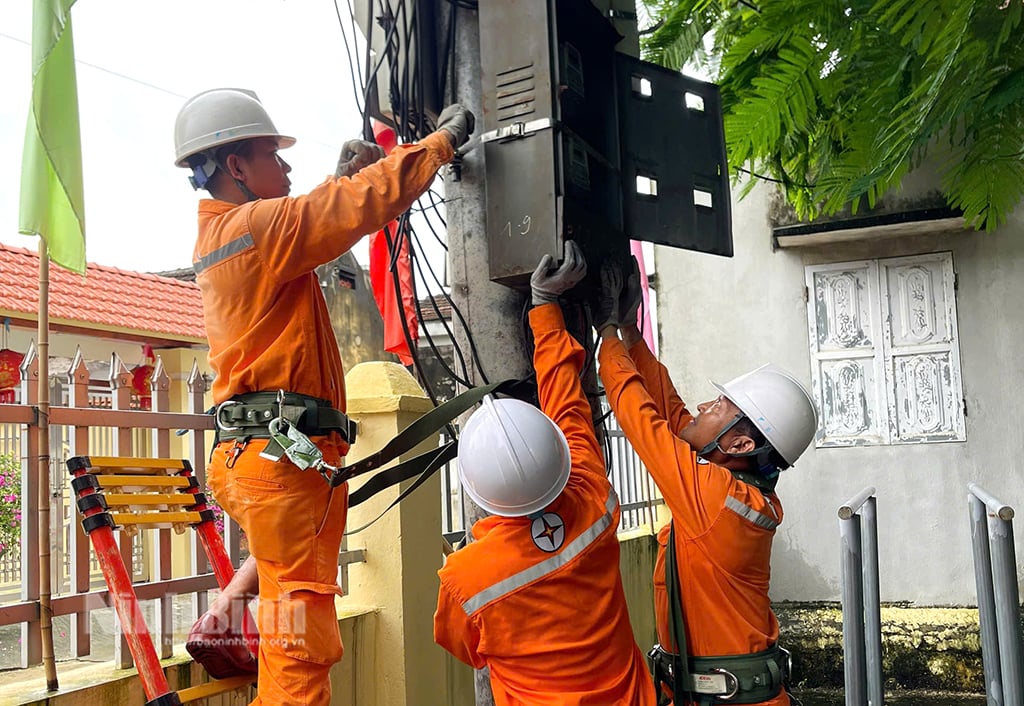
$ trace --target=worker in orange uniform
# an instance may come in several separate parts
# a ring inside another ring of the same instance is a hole
[[[415,144],[398,147],[386,158],[377,146],[359,141],[346,143],[337,173],[305,195],[290,198],[289,166],[278,153],[295,141],[279,133],[254,93],[237,89],[216,89],[194,96],[180,109],[175,126],[176,166],[191,168],[193,187],[206,189],[212,197],[199,203],[199,233],[194,252],[194,267],[202,296],[219,436],[207,470],[207,481],[218,502],[247,534],[252,560],[225,591],[231,597],[259,590],[258,704],[318,706],[330,702],[329,668],[343,655],[335,608],[339,549],[347,515],[347,486],[331,489],[318,472],[296,468],[286,457],[270,461],[268,422],[278,419],[312,439],[328,465],[338,466],[352,441],[353,427],[345,416],[343,365],[315,268],[346,253],[364,234],[378,230],[407,209],[431,185],[437,172],[472,133],[474,116],[459,105],[449,106],[437,119],[437,131]],[[199,620],[188,642],[207,664],[231,672],[244,664],[234,637],[231,602]]]
[[[773,536],[784,515],[775,487],[780,472],[793,464],[809,444],[817,427],[816,409],[804,385],[775,365],[765,365],[722,385],[712,383],[720,395],[697,406],[698,414],[693,417],[679,397],[666,370],[647,347],[635,323],[640,300],[639,277],[635,267],[623,290],[622,276],[612,266],[602,269],[602,290],[594,319],[602,341],[599,354],[600,376],[615,417],[664,496],[673,521],[661,530],[654,577],[659,644],[650,654],[661,693],[675,694],[675,704],[790,704],[783,682],[788,672],[788,654],[778,646],[779,626],[769,601],[770,556]]]
[[[466,423],[459,440],[458,463],[463,489],[481,507],[494,515],[473,525],[474,542],[450,555],[440,573],[440,591],[434,621],[435,640],[453,655],[476,668],[489,667],[495,706],[593,705],[655,706],[655,694],[645,661],[633,638],[620,574],[617,532],[620,514],[619,501],[606,476],[603,455],[595,436],[590,407],[579,382],[585,352],[566,330],[557,297],[583,279],[587,264],[574,242],[566,242],[564,263],[552,273],[550,255],[542,259],[531,280],[533,308],[529,317],[535,341],[534,360],[542,412],[524,401],[488,397]]]

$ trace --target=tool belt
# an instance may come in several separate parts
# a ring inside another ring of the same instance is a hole
[[[658,644],[648,652],[648,659],[656,687],[666,686],[671,692],[678,706],[685,700],[697,704],[752,704],[766,701],[778,695],[790,677],[790,653],[776,645],[755,654],[688,658],[685,674],[676,674],[676,666],[683,663],[678,656],[665,650]]]
[[[356,439],[356,423],[331,405],[330,401],[288,391],[279,399],[280,393],[267,391],[237,395],[217,406],[214,412],[216,423],[216,442],[270,438],[269,423],[280,416],[307,436],[322,436],[336,431],[351,445]]]

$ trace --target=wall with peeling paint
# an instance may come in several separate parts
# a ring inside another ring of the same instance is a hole
[[[656,256],[661,355],[684,398],[693,405],[716,396],[707,379],[723,381],[770,360],[788,369],[809,385],[811,376],[804,274],[805,265],[951,251],[959,283],[957,301],[963,385],[967,412],[965,442],[809,449],[796,467],[784,473],[778,489],[787,514],[776,539],[773,561],[772,599],[797,601],[836,600],[841,593],[837,506],[867,486],[877,487],[879,524],[881,599],[927,606],[976,604],[965,486],[973,480],[1009,505],[1024,509],[1024,477],[1017,467],[1024,445],[1024,241],[1024,208],[1019,208],[998,232],[927,235],[773,250],[771,220],[781,221],[771,188],[758,185],[746,199],[733,203],[734,259],[657,247]],[[892,211],[934,204],[934,169],[923,168],[887,204]],[[1015,531],[1017,548],[1024,546],[1024,522],[1018,520]]]

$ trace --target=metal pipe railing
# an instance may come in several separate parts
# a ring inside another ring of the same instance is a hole
[[[840,529],[843,627],[844,671],[846,706],[882,706],[884,699],[882,684],[882,661],[877,528],[875,488],[868,487],[842,505],[838,511]]]
[[[980,624],[983,664],[987,701],[990,706],[1024,706],[1024,661],[1020,625],[1020,605],[1012,524],[1014,510],[974,483],[968,483],[968,499]]]

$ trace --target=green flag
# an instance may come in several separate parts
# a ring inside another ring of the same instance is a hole
[[[86,268],[85,251],[84,196],[75,64],[70,9],[76,0],[34,0],[33,12],[32,65],[32,98],[23,154],[20,205],[19,233],[40,236],[47,243],[51,260],[68,269],[84,274]]]

